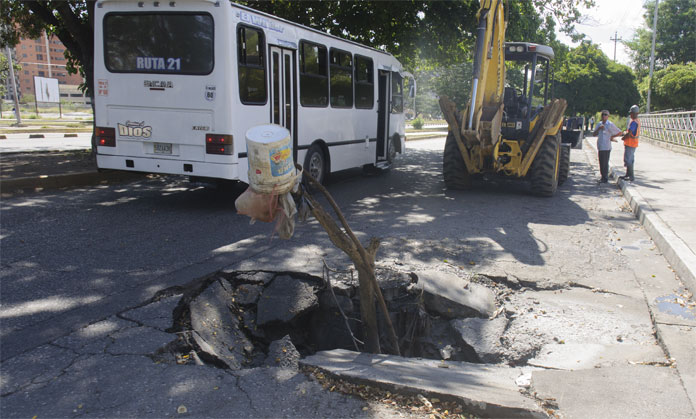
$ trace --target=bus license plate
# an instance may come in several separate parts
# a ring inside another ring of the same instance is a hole
[[[172,144],[170,143],[154,143],[154,153],[157,154],[172,154]]]

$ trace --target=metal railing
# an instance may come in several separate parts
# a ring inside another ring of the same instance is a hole
[[[685,112],[677,112],[655,113],[640,115],[642,136],[654,140],[677,145],[691,149],[696,150],[696,111],[689,111]]]

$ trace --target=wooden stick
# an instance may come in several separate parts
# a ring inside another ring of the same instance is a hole
[[[375,296],[383,313],[389,334],[389,340],[396,354],[400,355],[398,340],[379,286],[376,279],[374,261],[379,244],[379,239],[372,238],[368,246],[369,252],[365,249],[350,228],[340,209],[326,188],[304,170],[304,174],[311,184],[325,196],[343,226],[345,233],[341,231],[330,216],[324,211],[314,211],[322,206],[306,191],[302,191],[309,199],[313,206],[312,211],[325,229],[334,243],[348,254],[353,261],[359,273],[359,280],[362,272],[369,282],[365,284],[360,283],[361,305],[361,313],[364,305],[371,305],[371,296]],[[362,319],[368,324],[368,330],[373,336],[368,342],[374,339],[374,331],[369,331],[372,326],[367,323],[366,319]],[[343,246],[337,244],[332,235],[341,237],[340,241]],[[346,235],[352,245],[348,246],[345,242]],[[365,285],[371,288],[370,292],[362,287]],[[327,229],[322,220],[328,225],[331,230]],[[320,213],[319,218],[315,213]],[[301,166],[297,165],[300,170]]]

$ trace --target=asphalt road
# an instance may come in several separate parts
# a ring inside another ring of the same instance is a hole
[[[445,139],[408,142],[408,150],[391,172],[369,177],[356,169],[333,176],[328,187],[359,237],[377,236],[383,239],[376,263],[408,271],[436,270],[511,276],[539,285],[539,296],[522,295],[512,303],[533,308],[540,303],[555,307],[546,317],[529,310],[519,311],[518,336],[538,336],[540,329],[553,345],[552,336],[577,339],[579,349],[589,342],[623,342],[660,351],[647,308],[663,290],[671,290],[678,284],[666,263],[627,206],[616,185],[599,185],[588,153],[574,149],[571,154],[571,177],[552,199],[530,196],[526,183],[508,180],[479,181],[471,192],[447,192],[441,176],[441,153]],[[2,216],[0,251],[2,255],[0,329],[1,357],[21,371],[23,358],[34,359],[37,352],[59,350],[48,343],[130,308],[145,304],[158,290],[186,283],[223,268],[248,269],[300,270],[321,273],[322,257],[338,268],[349,265],[345,257],[332,247],[316,222],[298,226],[294,237],[288,242],[271,236],[273,225],[258,223],[250,226],[247,218],[236,214],[234,201],[243,188],[218,191],[191,184],[179,177],[161,177],[124,184],[51,191],[14,196],[0,201]],[[542,292],[550,284],[577,284],[563,303],[555,293]],[[103,410],[104,415],[117,415],[117,411]],[[606,289],[599,295],[587,289]],[[13,393],[15,403],[24,395]]]
[[[271,237],[272,227],[261,223],[249,225],[247,218],[236,214],[233,201],[243,188],[219,191],[189,184],[185,178],[165,177],[127,184],[73,189],[13,197],[2,201],[2,242],[3,285],[1,317],[2,357],[6,358],[76,327],[96,321],[124,308],[144,302],[158,287],[185,282],[270,248],[287,244]],[[584,157],[575,152],[572,165],[573,176],[554,198],[542,199],[529,195],[523,182],[507,181],[479,184],[472,192],[446,192],[441,177],[441,140],[409,142],[410,149],[391,173],[366,178],[360,170],[347,171],[333,177],[329,188],[357,231],[369,231],[371,235],[409,240],[402,246],[391,246],[389,257],[401,259],[429,257],[452,246],[450,258],[480,264],[515,263],[544,268],[559,250],[569,246],[571,237],[584,231],[592,201],[603,194],[597,187],[587,165],[575,159]],[[299,226],[293,242],[308,241],[321,234],[316,228]],[[621,198],[615,189],[609,192],[616,200]]]

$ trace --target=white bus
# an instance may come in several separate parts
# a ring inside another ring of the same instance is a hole
[[[271,123],[285,126],[292,134],[294,159],[321,181],[331,172],[369,165],[388,169],[396,153],[405,151],[403,77],[410,76],[390,54],[226,1],[136,1],[98,0],[95,9],[95,117],[98,168],[185,175],[193,177],[248,181],[245,132],[253,126]]]

